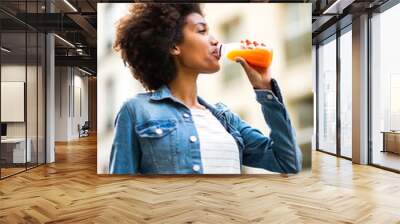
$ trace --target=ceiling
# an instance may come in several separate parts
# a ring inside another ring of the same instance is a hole
[[[389,0],[314,0],[309,2],[313,3],[312,19],[312,32],[313,44],[316,44],[330,36],[335,33],[339,30],[351,24],[353,17],[359,16],[360,14],[375,10],[376,9],[388,1]]]
[[[36,44],[36,40],[31,40],[36,36],[29,33],[53,32],[57,35],[55,39],[55,61],[56,65],[61,65],[77,66],[88,71],[93,74],[96,74],[96,48],[97,8],[97,1],[91,0],[70,0],[66,1],[60,0],[53,0],[49,1],[39,0],[17,1],[19,0],[0,0],[0,25],[2,32],[2,45],[8,49],[13,49],[2,59],[18,63],[18,60],[24,60],[26,55],[28,60],[36,56],[37,47],[41,48],[44,46]],[[27,37],[25,41],[25,31],[29,32],[28,33]]]
[[[14,54],[25,54],[25,42],[24,33],[27,28],[28,31],[51,32],[55,32],[58,36],[55,40],[56,65],[62,65],[79,66],[96,74],[96,58],[97,2],[133,2],[131,1],[124,1],[80,0],[47,0],[48,3],[46,7],[45,0],[17,1],[19,0],[1,0],[0,5],[0,24],[2,32],[8,34],[3,34],[2,41],[3,46],[10,43],[7,47],[15,50]],[[281,1],[277,0],[263,1],[231,1],[226,2],[268,2],[273,3],[277,2],[312,3],[312,35],[314,44],[335,32],[338,26],[346,26],[347,23],[351,23],[351,18],[362,12],[376,8],[389,0],[291,0]],[[34,52],[35,44],[29,43],[27,53]],[[206,1],[209,2],[222,2],[220,1]],[[337,23],[340,19],[341,23]]]

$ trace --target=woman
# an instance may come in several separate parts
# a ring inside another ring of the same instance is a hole
[[[208,27],[198,4],[166,4],[144,3],[142,4],[133,4],[129,14],[120,20],[117,30],[117,35],[114,47],[119,50],[124,61],[131,68],[133,75],[149,92],[140,94],[126,102],[118,113],[115,123],[115,133],[110,160],[110,173],[115,174],[240,174],[242,170],[241,165],[245,165],[282,173],[298,173],[301,168],[301,153],[295,139],[295,134],[283,102],[277,83],[266,69],[252,67],[242,58],[236,59],[243,67],[252,85],[266,121],[271,129],[270,137],[265,136],[259,131],[253,128],[222,104],[211,105],[197,95],[196,81],[200,73],[216,73],[219,69],[218,41],[209,32]],[[254,41],[252,47],[259,45]]]

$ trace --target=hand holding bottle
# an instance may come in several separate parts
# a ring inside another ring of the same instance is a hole
[[[255,89],[271,89],[271,75],[270,64],[272,60],[272,50],[265,48],[265,44],[254,41],[252,42],[247,40],[245,41],[241,41],[241,49],[249,49],[258,50],[256,49],[264,50],[268,50],[270,54],[269,58],[268,66],[264,66],[254,65],[257,63],[253,63],[247,61],[241,56],[236,56],[232,59],[241,64],[246,73],[248,77],[250,82]]]

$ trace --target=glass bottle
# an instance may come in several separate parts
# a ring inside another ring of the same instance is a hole
[[[236,42],[232,43],[224,43],[220,44],[219,48],[219,52],[220,58],[226,58],[232,61],[235,61],[235,58],[239,56],[245,59],[248,64],[254,66],[265,68],[269,67],[272,61],[273,53],[272,49],[259,45],[251,49],[243,47],[246,46],[241,43]]]

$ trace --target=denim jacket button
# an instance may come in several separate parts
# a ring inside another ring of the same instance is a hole
[[[271,100],[273,99],[273,96],[270,94],[268,94],[267,97],[270,101]]]
[[[200,170],[200,166],[196,164],[194,165],[193,165],[192,169],[195,171],[199,171]]]
[[[185,113],[183,115],[185,118],[189,118],[191,116],[189,114]]]
[[[196,142],[197,141],[197,137],[195,136],[190,136],[190,141],[192,142]]]
[[[158,128],[155,130],[156,134],[161,135],[163,133],[162,129]]]

